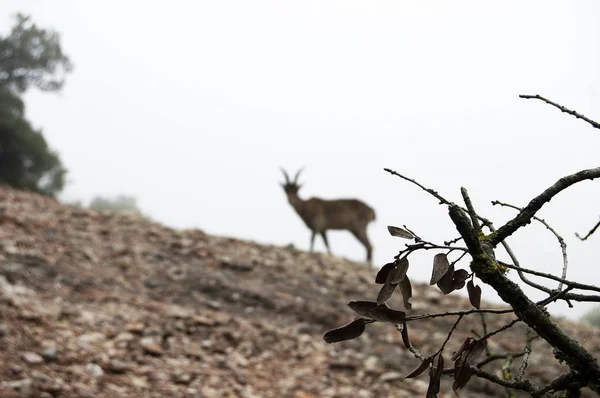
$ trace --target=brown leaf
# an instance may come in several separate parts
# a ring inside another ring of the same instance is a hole
[[[469,364],[469,365],[477,359],[483,352],[485,348],[485,344],[484,340],[479,339],[470,344],[465,356],[465,363]]]
[[[391,270],[388,276],[389,283],[393,284],[397,284],[401,282],[405,277],[409,266],[409,262],[407,257],[404,257],[396,262],[396,267]]]
[[[379,306],[374,309],[375,315],[375,320],[383,322],[390,322],[395,324],[399,324],[404,322],[406,317],[406,313],[402,311],[396,310],[383,306]]]
[[[388,282],[386,282],[381,289],[378,295],[377,300],[377,304],[380,305],[384,303],[389,299],[390,299],[397,285],[395,284],[391,284]]]
[[[467,364],[463,362],[462,363],[456,362],[460,366],[455,366],[455,370],[454,377],[455,380],[452,386],[454,392],[458,397],[458,391],[464,387],[465,387],[471,378],[472,372],[470,368]]]
[[[426,398],[435,398],[439,392],[440,388],[440,384],[441,378],[443,371],[444,361],[441,352],[438,356],[438,360],[436,366],[430,370],[430,381],[428,389],[426,394]]]
[[[465,340],[456,352],[454,352],[451,358],[452,361],[456,361],[461,355],[470,345],[474,340],[472,337],[467,337]]]
[[[342,341],[354,339],[358,337],[363,333],[365,329],[366,321],[364,318],[358,318],[353,321],[345,325],[335,329],[328,331],[323,337],[324,341],[328,343],[334,343]]]
[[[409,239],[409,240],[414,238],[413,234],[401,228],[393,226],[387,226],[388,230],[391,235],[397,237],[403,238],[405,239]]]
[[[450,265],[450,266],[447,271],[437,283],[437,285],[441,292],[445,295],[451,293],[453,290],[453,283],[454,265]]]
[[[369,317],[377,321],[384,322],[389,322],[397,324],[400,324],[404,322],[406,316],[405,312],[389,308],[384,304],[379,306],[376,302],[366,301],[353,301],[348,303],[349,307],[359,314],[363,316]]]
[[[467,284],[467,289],[470,303],[472,304],[474,308],[479,309],[480,309],[481,295],[481,290],[480,286],[474,284],[472,280],[470,280]]]
[[[376,278],[375,283],[380,284],[384,284],[387,279],[390,272],[395,266],[395,262],[391,262],[386,264],[381,268],[377,274]]]
[[[401,282],[399,286],[403,299],[403,305],[405,309],[411,309],[412,305],[409,300],[412,296],[412,287],[410,281],[408,277],[405,277]]]
[[[375,302],[371,301],[352,301],[348,303],[349,307],[360,315],[372,318],[375,316],[374,309],[379,305]]]
[[[450,267],[450,263],[449,262],[446,254],[440,253],[434,256],[432,275],[430,281],[430,285],[436,284],[448,271]]]
[[[408,349],[412,346],[411,345],[408,333],[407,323],[405,322],[404,321],[401,334],[403,342],[406,348]]]
[[[413,378],[418,376],[421,374],[433,363],[434,357],[427,357],[416,368],[407,375],[401,379],[403,380],[407,378]]]
[[[455,288],[454,290],[458,290],[464,286],[465,282],[469,275],[468,271],[463,269],[459,269],[454,272],[453,277],[453,286],[460,286],[459,288]]]

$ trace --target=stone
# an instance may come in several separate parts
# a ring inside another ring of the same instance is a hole
[[[178,384],[182,384],[186,385],[190,383],[192,379],[192,377],[190,374],[183,371],[177,371],[172,374],[172,378],[174,382]]]
[[[387,372],[381,375],[380,380],[384,382],[389,382],[393,381],[400,380],[404,377],[404,375],[398,372],[392,371],[391,372]]]
[[[0,338],[2,338],[9,335],[10,333],[10,329],[5,323],[1,323],[0,321]]]
[[[42,357],[38,354],[34,352],[29,351],[27,352],[22,353],[22,357],[25,362],[32,365],[39,364],[43,362],[44,361]]]
[[[140,344],[144,351],[149,354],[156,356],[159,356],[163,354],[163,350],[161,346],[155,342],[155,340],[151,337],[145,337],[140,340]]]
[[[121,374],[126,372],[129,368],[129,366],[123,361],[119,359],[113,359],[109,361],[108,368],[109,371],[116,374]]]
[[[87,333],[79,336],[78,338],[78,342],[80,346],[85,347],[106,341],[106,337],[103,333],[99,332],[90,332],[92,333]]]
[[[126,331],[136,334],[140,334],[144,331],[145,327],[144,323],[138,322],[134,323],[131,323],[127,325],[126,326]]]
[[[88,363],[86,366],[86,371],[94,377],[96,378],[100,377],[104,375],[104,371],[103,370],[98,364],[92,363]]]
[[[57,360],[58,356],[58,354],[57,349],[55,345],[49,345],[42,349],[41,355],[46,362],[53,362]]]
[[[7,382],[7,386],[12,389],[22,391],[26,391],[30,389],[32,385],[32,380],[29,378],[25,378],[23,379],[15,380]]]

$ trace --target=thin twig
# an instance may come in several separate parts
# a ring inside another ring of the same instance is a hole
[[[600,123],[596,122],[573,110],[567,108],[538,95],[519,95],[519,98],[528,99],[538,99],[547,103],[557,108],[563,112],[571,115],[579,119],[581,119],[593,126],[592,127],[600,129]]]
[[[522,380],[525,371],[528,365],[528,361],[531,353],[532,352],[531,347],[531,342],[528,342],[523,352],[523,358],[520,366],[516,376],[515,375],[515,380],[520,381]]]
[[[576,237],[583,241],[587,240],[591,235],[593,235],[600,225],[600,221],[598,221],[598,222],[583,238],[577,233],[575,233]]]
[[[566,279],[568,263],[567,252],[567,246],[563,238],[543,219],[534,216],[533,219],[543,224],[557,239],[561,248],[563,259],[563,264],[562,279]],[[523,209],[513,205],[495,200],[497,201],[491,201],[492,205],[498,205],[512,208],[517,210],[522,211]],[[563,281],[559,282],[558,290],[562,290]]]
[[[531,219],[535,214],[545,203],[550,201],[556,195],[572,185],[582,181],[589,180],[600,177],[600,167],[584,170],[578,172],[561,178],[555,183],[533,199],[529,203],[526,207],[521,210],[517,216],[498,229],[491,240],[494,246],[501,242],[511,235],[520,228],[529,223]]]
[[[511,313],[514,311],[511,309],[507,309],[503,310],[497,309],[473,309],[469,310],[461,311],[456,311],[441,313],[436,313],[432,314],[430,313],[426,314],[414,315],[406,316],[405,321],[414,321],[441,317],[459,315],[463,316],[475,313],[483,313],[502,314]]]
[[[447,241],[444,241],[444,244],[449,246],[463,239],[462,236],[458,236],[460,237]]]
[[[457,263],[467,254],[468,254],[468,251],[464,251],[457,259],[450,263],[450,266],[454,266]]]
[[[498,329],[483,336],[480,340],[485,339],[487,339],[499,333],[508,329],[520,321],[519,317],[512,320],[512,321]]]
[[[569,291],[573,290],[573,286],[568,286],[567,288],[561,291],[556,290],[555,294],[537,303],[540,306],[546,306],[551,303],[566,296]],[[572,309],[572,306],[569,302],[569,305]]]
[[[420,242],[413,244],[406,244],[406,249],[402,250],[394,257],[396,260],[403,256],[411,253],[418,250],[433,250],[437,249],[455,251],[453,250],[458,250],[467,253],[468,249],[465,247],[452,246],[442,245],[438,245],[431,242],[425,241],[419,238]]]
[[[600,287],[597,286],[584,284],[564,279],[548,273],[544,273],[537,271],[510,264],[500,261],[498,261],[498,264],[504,267],[517,270],[534,275],[561,282],[570,287],[574,289],[587,290],[591,291],[600,292]],[[548,293],[552,292],[550,289]]]
[[[570,384],[579,380],[578,376],[571,372],[561,375],[545,386],[535,391],[531,392],[532,396],[539,396],[544,394],[550,391],[560,391],[566,388]]]
[[[491,354],[484,359],[480,362],[476,364],[476,367],[480,368],[496,360],[503,359],[510,357],[514,358],[518,358],[524,355],[526,353],[523,351],[519,352],[511,352],[500,354]]]
[[[445,346],[451,337],[453,333],[462,319],[464,315],[462,314],[461,313],[449,332],[445,340],[440,348],[435,355],[440,354],[443,350],[445,347]]]
[[[474,230],[477,235],[481,234],[481,226],[479,223],[478,217],[471,200],[465,187],[461,187],[461,193],[466,206],[473,225]]]
[[[440,202],[440,204],[444,204],[449,205],[453,203],[449,201],[443,197],[436,191],[432,189],[427,188],[413,179],[407,177],[398,173],[395,171],[388,168],[384,168],[384,172],[385,171],[391,174],[399,177],[416,185],[426,192],[438,199]]]
[[[532,287],[541,291],[545,292],[549,294],[551,293],[551,289],[532,281],[526,277],[524,273],[519,268],[517,271],[518,275],[523,282]],[[520,264],[518,259],[506,240],[502,240],[501,244],[513,262],[515,266],[520,268]],[[486,226],[494,233],[497,232],[493,225],[490,224]]]
[[[411,352],[414,356],[422,361],[425,360],[425,356],[420,353],[418,349],[413,346],[412,343],[411,343],[407,349]],[[398,332],[402,333],[402,328],[405,327],[404,325],[396,324],[396,328],[398,331]]]
[[[471,373],[476,376],[487,380],[504,387],[521,390],[531,393],[541,390],[533,383],[529,380],[517,381],[507,381],[502,379],[495,375],[482,370],[482,369],[472,366],[470,366]],[[455,368],[444,368],[442,373],[451,375],[455,373]],[[545,397],[551,397],[543,392],[540,396]]]
[[[497,376],[484,371],[478,368],[471,366],[470,370],[471,370],[473,374],[479,377],[490,381],[504,387],[516,389],[525,391],[530,392],[534,391],[538,389],[531,381],[507,381],[502,379]]]
[[[487,335],[488,332],[487,325],[485,318],[485,314],[483,313],[479,313],[480,315],[483,333],[483,335]],[[487,340],[485,340],[485,344],[484,347],[486,354],[487,357],[491,356],[490,355],[489,347],[487,343]]]
[[[508,381],[512,380],[512,375],[511,368],[513,360],[511,356],[507,357],[501,369],[503,378],[504,380]],[[507,394],[508,398],[514,398],[515,396],[513,392],[511,391],[509,387],[505,387]]]

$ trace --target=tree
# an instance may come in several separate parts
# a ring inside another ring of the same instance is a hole
[[[580,396],[582,388],[586,387],[600,394],[600,363],[585,348],[563,331],[546,310],[547,305],[561,299],[571,306],[575,302],[600,302],[600,287],[573,281],[567,278],[567,251],[563,238],[544,220],[536,217],[536,213],[554,197],[576,183],[600,177],[600,167],[581,171],[561,178],[522,208],[497,201],[491,204],[515,208],[519,214],[497,229],[489,219],[478,213],[465,188],[461,188],[464,206],[449,201],[437,192],[410,178],[390,169],[386,171],[420,188],[447,207],[449,216],[460,236],[444,242],[429,242],[408,228],[388,227],[390,234],[413,241],[378,272],[375,282],[382,285],[376,301],[351,301],[348,306],[360,315],[350,323],[326,333],[323,337],[327,343],[335,343],[359,337],[368,325],[375,322],[388,322],[396,325],[405,346],[422,363],[405,378],[413,378],[428,370],[430,382],[426,397],[436,397],[440,389],[440,381],[443,375],[452,375],[454,382],[452,388],[456,394],[475,376],[503,386],[512,397],[512,390],[521,390],[533,396],[549,396],[553,393],[564,392],[563,396],[574,397]],[[430,285],[436,285],[444,295],[466,287],[473,309],[432,314],[408,315],[403,311],[390,308],[386,303],[397,289],[401,292],[405,309],[411,309],[412,288],[407,274],[410,254],[425,250],[438,251],[433,257],[433,267]],[[523,267],[505,239],[533,221],[540,222],[556,237],[561,247],[563,264],[562,276],[558,276]],[[556,360],[567,365],[570,370],[548,384],[540,385],[527,378],[526,369],[531,350],[532,338],[542,338],[553,349]],[[456,321],[437,352],[425,357],[410,341],[408,323],[438,317],[456,317]],[[518,323],[527,324],[530,336],[525,338],[522,353],[490,353],[487,342],[499,333]],[[474,315],[480,316],[485,335],[468,337],[457,351],[445,356],[455,363],[450,367],[444,367],[444,349],[460,321]],[[481,291],[479,283],[490,285],[509,307],[499,309],[480,309]],[[526,295],[521,286],[506,277],[509,270],[515,270],[521,282],[545,293],[548,297],[536,303]],[[486,332],[485,318],[495,314],[514,314],[514,319],[498,329]],[[521,98],[541,100],[598,128],[600,124],[580,114],[539,96],[522,95]],[[506,360],[499,376],[483,368],[499,359]],[[533,275],[557,284],[556,289],[530,280],[526,275]],[[502,261],[497,257],[499,246],[503,248],[510,261]],[[518,369],[512,369],[514,358],[522,358]],[[470,261],[468,267],[454,270],[462,262]],[[478,358],[485,353],[485,359]]]
[[[62,51],[57,33],[38,28],[27,16],[18,13],[15,25],[8,36],[0,38],[0,182],[18,188],[35,191],[43,194],[52,195],[60,191],[64,186],[65,170],[57,153],[50,149],[40,130],[36,130],[26,119],[24,104],[20,96],[32,86],[44,91],[59,91],[64,83],[64,76],[73,69],[71,62]]]
[[[8,36],[0,39],[0,87],[7,87],[19,94],[23,93],[32,86],[44,91],[58,91],[63,87],[65,75],[72,70],[72,65],[68,57],[64,54],[60,45],[59,33],[38,28],[29,17],[19,13],[16,17],[16,24]]]

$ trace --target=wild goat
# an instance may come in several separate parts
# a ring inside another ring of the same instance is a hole
[[[294,180],[290,180],[286,171],[282,169],[286,182],[281,184],[287,196],[289,202],[311,231],[310,251],[313,251],[315,236],[318,232],[322,237],[328,252],[331,253],[326,234],[327,230],[348,230],[364,245],[367,251],[367,262],[372,262],[372,248],[367,235],[367,225],[375,219],[375,213],[373,209],[361,201],[354,199],[324,200],[319,198],[303,200],[297,195],[301,185],[297,183],[302,168],[296,174]]]

